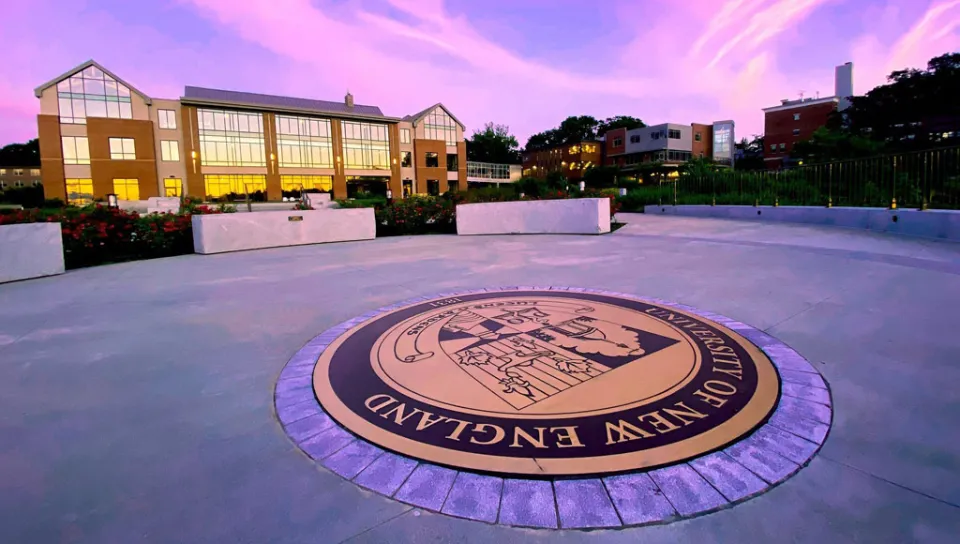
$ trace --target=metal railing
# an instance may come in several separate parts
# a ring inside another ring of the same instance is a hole
[[[960,146],[803,166],[786,170],[762,172],[721,170],[715,172],[687,173],[673,179],[665,177],[637,188],[649,198],[655,195],[659,204],[720,204],[884,207],[960,209]]]

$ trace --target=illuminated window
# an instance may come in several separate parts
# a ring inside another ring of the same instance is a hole
[[[206,196],[217,198],[231,193],[238,194],[253,193],[257,191],[266,191],[266,180],[264,175],[204,175],[205,187]]]
[[[681,138],[681,134],[680,130],[670,129],[668,132],[668,137],[671,139],[679,139]]]
[[[199,134],[201,153],[201,164],[205,166],[266,166],[263,128],[261,114],[235,111],[198,109]]]
[[[771,144],[770,146],[770,150],[773,151],[775,151],[777,149],[777,145],[775,144]]]
[[[6,175],[7,171],[6,169],[0,169],[0,175]]]
[[[407,144],[411,143],[411,133],[410,129],[402,128],[400,131],[400,139],[401,143]]]
[[[182,180],[178,178],[164,178],[164,197],[178,197],[182,196]]]
[[[571,146],[569,149],[569,154],[575,154],[579,152],[579,147],[577,146]]]
[[[784,150],[785,148],[785,143],[780,143],[779,146],[780,150]]]
[[[86,117],[98,117],[132,119],[131,95],[128,88],[94,66],[91,66],[58,83],[57,87],[60,118],[61,123],[86,124]]]
[[[39,176],[40,174],[40,169],[30,169],[30,175],[33,176]]]
[[[93,188],[92,179],[73,179],[69,178],[65,180],[67,197],[68,204],[82,206],[93,202]]]
[[[113,179],[113,191],[120,200],[139,200],[139,186],[138,179]]]
[[[169,162],[180,162],[179,145],[177,140],[161,140],[161,160]]]
[[[389,141],[387,125],[372,123],[343,121],[342,151],[344,158],[344,167],[350,169],[389,169]]]
[[[284,167],[300,167],[333,168],[333,159],[331,129],[331,120],[301,117],[282,116],[278,115],[276,119],[277,145],[279,156],[279,166]]]
[[[61,138],[62,144],[64,164],[71,165],[77,165],[81,164],[90,165],[90,159],[88,141],[87,137],[78,137],[66,136]]]
[[[332,191],[333,176],[309,175],[282,175],[281,180],[282,190],[287,191],[295,191],[311,189],[316,189],[324,191]]]
[[[112,160],[135,160],[136,158],[134,138],[109,138],[109,142],[110,156]]]
[[[448,145],[457,145],[456,128],[456,123],[442,108],[437,107],[434,111],[424,116],[425,138],[431,140],[443,140]]]
[[[24,174],[24,170],[22,169],[14,169],[12,173],[13,173],[14,176],[21,176]]]
[[[412,167],[412,152],[406,151],[401,151],[401,167]]]
[[[430,152],[425,153],[425,167],[439,167],[439,162],[438,153]]]
[[[173,110],[168,110],[162,109],[158,111],[159,128],[164,129],[177,129],[176,118],[176,112]]]
[[[800,113],[795,113],[793,116],[793,117],[795,121],[799,121],[800,119]]]

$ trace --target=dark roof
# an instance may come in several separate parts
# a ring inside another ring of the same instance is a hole
[[[183,100],[188,101],[207,102],[242,105],[258,106],[270,109],[293,110],[351,116],[387,118],[378,107],[357,104],[350,108],[344,102],[340,102],[270,95],[186,86]]]

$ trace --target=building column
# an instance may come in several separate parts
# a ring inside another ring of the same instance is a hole
[[[391,124],[388,128],[388,132],[390,151],[391,174],[388,186],[389,190],[391,191],[394,199],[402,199],[403,195],[401,174],[400,167],[400,149],[399,124]]]
[[[333,190],[332,199],[347,199],[347,194],[346,176],[344,172],[342,134],[342,125],[340,119],[331,119],[331,128],[334,163]]]
[[[57,198],[66,202],[67,198],[65,180],[59,117],[51,115],[38,115],[38,133],[40,150],[41,170],[41,179],[43,186],[44,198],[49,199]]]
[[[181,106],[181,121],[183,129],[184,153],[184,158],[186,162],[186,173],[181,194],[203,200],[206,196],[206,190],[201,165],[201,154],[199,142],[199,130],[197,114],[197,108],[192,106]]]
[[[282,184],[278,169],[278,151],[276,133],[275,113],[263,113],[263,119],[264,123],[265,155],[267,163],[266,186],[268,200],[274,201],[278,201],[282,200]]]

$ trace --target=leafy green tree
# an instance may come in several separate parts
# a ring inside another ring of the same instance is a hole
[[[628,130],[638,128],[642,128],[646,126],[644,122],[638,118],[630,116],[619,115],[617,116],[611,117],[599,122],[596,131],[597,138],[603,135],[608,131],[619,128],[625,128]]]
[[[509,126],[488,122],[482,130],[475,131],[471,137],[466,140],[467,156],[468,160],[473,161],[496,163],[519,164],[521,160],[518,141],[509,131]]]
[[[577,143],[583,141],[596,139],[599,122],[593,116],[570,116],[560,123],[558,127],[539,133],[530,136],[525,147],[526,152],[567,144]]]
[[[752,139],[742,138],[741,141],[735,144],[735,149],[737,153],[735,164],[735,169],[739,171],[748,170],[765,170],[766,168],[763,158],[764,148],[764,137],[761,135],[753,135]]]
[[[873,156],[881,153],[884,147],[883,143],[869,138],[844,131],[825,127],[821,127],[815,131],[809,140],[798,142],[791,152],[791,158],[807,162],[814,163]]]
[[[586,186],[594,188],[601,188],[614,187],[618,185],[621,177],[621,170],[618,166],[612,165],[610,166],[603,165],[599,166],[592,166],[585,171],[582,178]]]
[[[0,149],[0,166],[8,167],[25,166],[40,166],[39,139],[33,139],[24,144],[18,143],[9,144]]]

